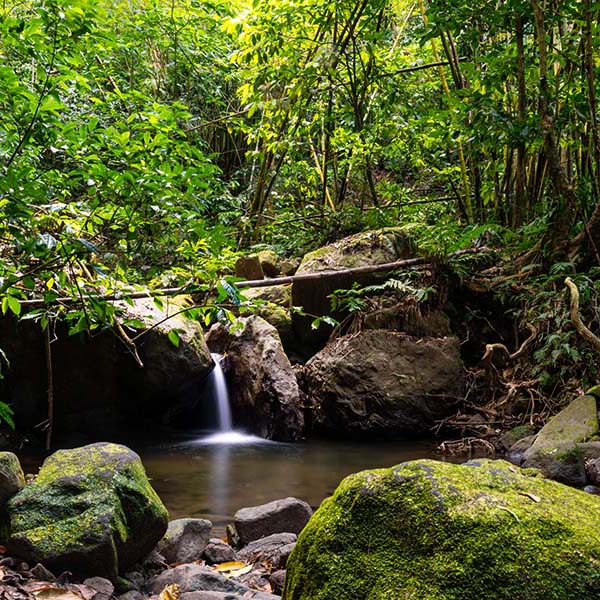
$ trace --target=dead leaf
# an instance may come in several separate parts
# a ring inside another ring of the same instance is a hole
[[[177,600],[179,596],[180,590],[178,584],[170,584],[165,587],[159,596],[159,600]]]
[[[227,578],[232,578],[239,577],[252,571],[254,565],[249,564],[239,561],[234,561],[230,562],[222,563],[213,567],[216,571],[222,575]]]
[[[38,591],[31,591],[37,600],[85,600],[83,597],[74,591],[62,588],[47,587],[41,589]]]
[[[541,502],[541,498],[540,498],[533,494],[525,492],[523,492],[519,494],[525,496],[529,498],[534,502],[537,503]]]

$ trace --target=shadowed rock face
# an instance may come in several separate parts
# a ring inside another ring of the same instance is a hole
[[[329,600],[335,598],[386,600],[413,598],[421,600],[462,600],[466,599],[525,600],[591,600],[598,597],[600,542],[600,498],[542,478],[537,471],[520,469],[504,461],[478,460],[461,466],[427,460],[405,463],[392,468],[361,472],[346,478],[331,497],[323,502],[301,534],[288,562],[284,594],[284,600]]]
[[[7,505],[10,532],[5,542],[10,552],[28,561],[40,562],[52,568],[66,569],[78,574],[100,575],[115,580],[119,571],[128,567],[148,554],[162,537],[167,529],[168,516],[167,511],[149,483],[139,456],[124,446],[104,442],[74,449],[58,451],[45,461],[36,479],[10,500]]]
[[[451,414],[455,402],[462,395],[462,367],[459,351],[459,344],[457,338],[419,338],[387,330],[367,330],[337,339],[329,344],[306,364],[303,375],[304,389],[313,406],[313,426],[316,431],[341,436],[416,435],[427,432],[435,420]]]
[[[139,367],[130,350],[113,330],[97,333],[91,338],[85,335],[69,336],[66,326],[58,326],[52,345],[52,356],[54,399],[54,439],[68,445],[111,439],[123,439],[134,430],[144,431],[161,426],[198,400],[198,387],[214,366],[199,323],[175,314],[182,310],[182,302],[166,300],[162,309],[157,308],[152,300],[145,299],[134,302],[134,306],[122,306],[127,315],[120,318],[122,323],[132,318],[135,327],[124,327],[130,337],[142,334],[135,342],[144,368]],[[18,323],[6,317],[0,320],[0,346],[9,358],[11,366],[3,372],[5,379],[0,382],[2,397],[14,407],[20,430],[31,429],[47,418],[47,375],[44,336],[39,325],[31,322]],[[171,328],[178,331],[179,343],[177,347],[167,338]]]
[[[284,441],[292,441],[302,438],[304,427],[304,421],[300,392],[294,371],[283,349],[276,329],[259,316],[239,319],[240,327],[232,330],[222,325],[213,326],[206,338],[212,351],[225,355],[222,365],[228,382],[234,425],[247,428],[251,432],[266,438]]]

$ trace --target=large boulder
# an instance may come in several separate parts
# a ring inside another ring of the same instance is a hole
[[[285,533],[292,534],[299,534],[302,530],[312,515],[312,508],[304,501],[293,497],[289,497],[284,499],[276,500],[263,505],[244,508],[237,511],[234,517],[235,528],[239,537],[241,546],[251,542],[273,534]],[[291,543],[296,540],[285,538],[285,544]],[[283,541],[278,538],[278,542]]]
[[[215,325],[208,333],[207,340],[212,351],[225,355],[222,365],[229,387],[234,424],[245,427],[252,432],[265,438],[286,441],[302,438],[304,425],[303,409],[297,380],[291,365],[282,347],[280,339],[274,327],[257,315],[246,318],[240,318],[236,327],[232,328],[222,324]]]
[[[122,314],[119,318],[127,335],[134,340],[143,368],[138,365],[131,348],[116,330],[95,331],[93,337],[83,334],[69,336],[66,324],[57,324],[52,345],[54,408],[53,439],[65,445],[77,445],[92,441],[123,438],[136,429],[143,431],[161,426],[186,410],[192,412],[194,403],[198,400],[199,383],[209,374],[214,365],[204,339],[201,324],[180,314],[186,298],[177,301],[165,300],[161,309],[150,299],[135,300],[132,306],[123,302],[119,307]],[[0,345],[11,363],[0,383],[0,395],[15,409],[15,419],[20,430],[30,430],[47,418],[47,379],[44,335],[39,325],[31,321],[17,322],[13,318],[0,318]],[[179,345],[174,344],[168,336],[173,329],[178,337],[171,336]]]
[[[462,368],[458,340],[452,337],[440,338],[419,338],[388,330],[368,330],[339,338],[330,343],[306,364],[303,372],[304,390],[313,404],[313,427],[317,432],[340,436],[420,435],[428,431],[435,421],[451,413],[455,402],[462,397]]]
[[[352,475],[344,480],[331,498],[325,500],[302,533],[287,563],[287,573],[283,598],[287,600],[318,600],[368,598],[372,600],[399,600],[405,598],[424,600],[462,600],[466,599],[591,600],[598,597],[600,542],[600,498],[542,478],[535,470],[522,470],[504,461],[472,461],[462,466],[427,460]]]
[[[537,435],[532,445],[523,454],[523,466],[539,468],[546,476],[566,484],[583,487],[587,480],[584,460],[584,456],[578,445],[597,435],[599,430],[597,402],[595,397],[591,395],[585,395],[577,398],[564,409],[550,419]]]
[[[350,289],[354,284],[365,285],[379,281],[384,277],[380,274],[349,275],[343,272],[351,268],[390,263],[399,260],[413,257],[415,252],[414,242],[401,228],[392,228],[365,232],[350,236],[305,255],[295,275],[328,271],[339,271],[340,275],[319,280],[295,281],[292,287],[292,304],[296,307],[301,307],[307,316],[293,312],[293,327],[300,341],[312,349],[318,349],[325,343],[332,329],[324,323],[317,330],[312,327],[313,318],[331,314],[331,303],[329,297],[336,289]],[[343,313],[333,313],[339,319]]]
[[[78,574],[103,576],[115,580],[119,571],[127,568],[148,554],[163,536],[167,528],[168,516],[166,509],[150,485],[139,456],[127,448],[116,444],[100,443],[70,450],[60,450],[46,459],[33,483],[29,484],[7,503],[9,531],[4,542],[11,553],[28,561],[42,563],[50,568],[67,569]]]
[[[10,452],[0,452],[0,507],[10,498],[20,491],[25,485],[25,480],[23,471],[19,461],[16,455]]]

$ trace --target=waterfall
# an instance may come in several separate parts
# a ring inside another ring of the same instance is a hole
[[[224,373],[221,364],[222,356],[213,352],[211,355],[216,365],[210,375],[210,388],[216,403],[217,413],[217,428],[219,432],[228,432],[232,431],[232,418],[228,391]]]

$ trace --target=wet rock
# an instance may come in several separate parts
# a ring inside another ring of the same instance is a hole
[[[271,564],[274,569],[279,569],[284,568],[297,539],[297,535],[290,533],[276,533],[251,542],[238,552],[240,559],[248,563],[253,563],[266,561]]]
[[[212,564],[217,564],[234,561],[238,560],[237,554],[229,544],[218,538],[211,538],[208,543],[204,551],[204,557],[207,563]]]
[[[302,307],[307,316],[293,313],[293,328],[300,340],[312,349],[318,349],[325,343],[331,332],[331,327],[323,323],[317,330],[311,328],[315,316],[322,316],[331,313],[330,295],[337,289],[350,289],[354,283],[365,285],[375,283],[386,278],[380,274],[347,275],[342,272],[349,268],[371,265],[383,264],[415,256],[414,244],[407,234],[401,228],[392,228],[365,232],[350,236],[305,255],[296,273],[300,274],[327,271],[341,271],[339,276],[321,280],[295,281],[292,288],[292,305]],[[343,312],[332,315],[339,319],[343,317]]]
[[[166,509],[150,485],[139,456],[123,445],[100,443],[70,450],[60,450],[45,460],[35,481],[28,485],[6,504],[11,536],[5,541],[9,552],[24,559],[39,562],[53,569],[69,570],[77,574],[102,576],[115,581],[119,570],[130,566],[149,553],[166,531],[168,518]]]
[[[0,452],[0,505],[4,504],[7,500],[13,496],[25,486],[25,478],[19,461],[16,455],[10,452]]]
[[[169,522],[168,528],[166,534],[157,546],[157,551],[164,556],[165,560],[169,563],[186,563],[201,559],[204,551],[209,541],[212,528],[212,524],[209,520],[189,518],[184,518]]]
[[[580,487],[586,484],[586,475],[583,454],[577,446],[578,442],[584,442],[598,433],[599,427],[596,400],[594,396],[588,395],[577,398],[558,414],[551,418],[537,435],[533,444],[524,454],[523,466],[539,468],[547,477],[566,484]]]
[[[588,485],[583,488],[583,492],[589,493],[595,495],[600,495],[600,487],[599,487],[592,485]]]
[[[312,510],[306,502],[295,498],[289,497],[258,506],[240,509],[234,516],[235,527],[242,545],[246,545],[255,540],[277,533],[288,533],[299,534],[302,530],[312,515]],[[294,541],[290,540],[285,543]]]
[[[328,600],[338,598],[427,598],[443,600],[495,598],[509,600],[522,596],[530,600],[591,600],[597,598],[598,567],[596,559],[600,552],[600,498],[543,478],[533,470],[518,468],[505,461],[479,460],[460,465],[423,460],[404,463],[393,468],[368,471],[349,476],[342,482],[332,497],[324,501],[301,534],[288,563],[283,597],[287,600]]]
[[[293,369],[282,347],[280,339],[275,328],[258,316],[238,319],[239,327],[232,330],[225,325],[219,324],[212,327],[207,337],[211,350],[225,355],[222,365],[229,385],[232,408],[236,425],[241,425],[257,435],[270,439],[285,441],[299,440],[303,436],[304,420],[300,392]]]
[[[535,440],[535,434],[521,439],[508,449],[506,456],[507,460],[508,460],[514,464],[520,466],[524,459],[524,455],[527,450],[531,447]]]
[[[436,420],[446,417],[453,412],[456,401],[462,398],[463,374],[458,338],[418,338],[387,330],[369,330],[339,338],[330,343],[306,364],[303,373],[303,388],[313,405],[313,426],[316,432],[349,437],[416,435],[428,432]]]
[[[269,579],[271,585],[274,593],[281,594],[283,591],[285,583],[286,571],[282,569],[283,570],[274,571],[271,575]]]
[[[146,590],[152,594],[159,594],[168,585],[175,584],[179,586],[180,593],[185,594],[189,592],[220,592],[238,594],[242,596],[251,592],[249,588],[236,582],[235,580],[226,578],[211,569],[192,563],[176,567],[165,571],[148,582]],[[254,592],[253,600],[272,600],[272,595],[259,592]]]

